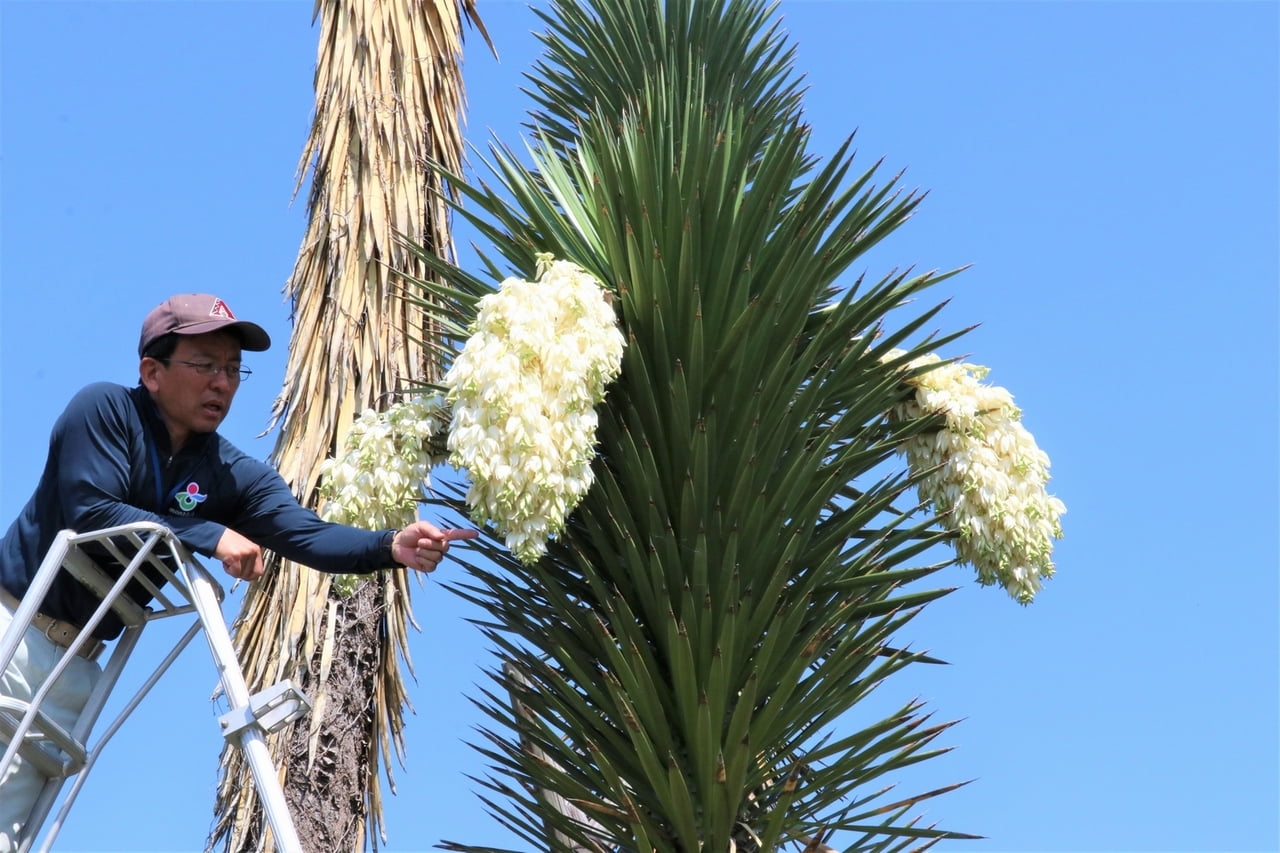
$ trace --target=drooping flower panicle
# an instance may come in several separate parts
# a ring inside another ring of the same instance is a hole
[[[934,353],[911,361],[909,368],[932,367],[906,379],[915,389],[914,398],[893,410],[891,418],[902,420],[931,415],[942,416],[945,424],[937,431],[918,434],[901,448],[913,473],[925,472],[918,486],[921,497],[933,505],[945,524],[959,534],[955,542],[958,560],[974,565],[981,585],[1000,584],[1020,603],[1030,603],[1046,579],[1053,576],[1052,543],[1063,536],[1060,518],[1066,511],[1064,503],[1047,492],[1050,460],[1021,422],[1021,413],[1007,389],[982,383],[989,370],[972,364],[945,362]],[[888,357],[901,357],[897,350]]]
[[[365,410],[346,433],[342,455],[327,459],[321,464],[319,493],[325,498],[320,514],[326,520],[372,530],[405,527],[415,519],[416,509],[430,483],[430,470],[441,460],[439,452],[432,453],[433,438],[443,431],[448,419],[445,399],[438,395],[416,396],[385,411]],[[340,575],[332,579],[336,589],[341,595],[351,595],[360,576]]]
[[[382,412],[366,409],[353,424],[345,437],[343,454],[324,461],[321,467],[320,493],[326,500],[320,515],[327,520],[373,530],[406,526],[415,519],[416,508],[430,482],[430,470],[442,459],[432,454],[432,438],[443,430],[448,421],[446,402],[441,395],[413,397]]]
[[[595,406],[603,399],[606,385],[619,374],[624,343],[612,308],[600,283],[576,264],[539,255],[537,281],[507,278],[497,291],[482,298],[471,335],[444,379],[452,406],[452,423],[448,443],[451,464],[467,472],[471,483],[467,499],[475,522],[492,522],[512,552],[526,563],[537,559],[546,551],[546,540],[563,530],[565,519],[589,488],[597,422]]]

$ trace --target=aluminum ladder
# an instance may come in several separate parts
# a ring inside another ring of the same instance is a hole
[[[199,631],[204,631],[229,709],[217,719],[224,738],[242,749],[280,853],[303,853],[264,735],[308,713],[309,699],[287,679],[250,696],[221,609],[224,590],[166,526],[151,522],[140,522],[81,534],[66,529],[58,534],[0,642],[0,673],[6,669],[59,571],[67,571],[102,600],[99,606],[29,702],[0,695],[0,745],[8,741],[0,763],[0,778],[18,755],[46,780],[29,814],[18,847],[19,853],[49,852],[91,768],[110,739]],[[79,649],[95,642],[92,633],[109,611],[122,621],[125,629],[104,654],[103,673],[75,724],[68,731],[45,714],[40,705],[57,679],[61,677]],[[192,614],[196,617],[184,635],[95,740],[89,738],[144,629],[151,621]],[[38,849],[33,845],[66,783],[75,777]],[[142,586],[153,599],[145,608],[124,592],[129,584]],[[93,558],[108,553],[114,566],[110,571]]]

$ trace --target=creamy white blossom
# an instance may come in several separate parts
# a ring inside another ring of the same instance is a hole
[[[439,460],[431,454],[432,438],[447,425],[447,403],[441,395],[413,397],[382,412],[366,409],[346,433],[342,455],[322,462],[320,492],[326,501],[320,514],[327,520],[368,529],[399,528],[413,522],[417,505],[430,483],[429,472]]]
[[[450,463],[470,475],[468,500],[474,521],[492,523],[516,557],[529,563],[545,553],[547,540],[563,530],[565,519],[590,487],[597,421],[595,406],[604,399],[605,387],[619,374],[624,342],[608,297],[598,281],[579,266],[540,254],[536,282],[508,277],[495,292],[481,298],[470,336],[445,378],[453,413],[448,442]]]
[[[1007,389],[981,383],[989,371],[981,366],[943,361],[933,353],[911,361],[909,369],[934,365],[906,381],[915,388],[914,398],[892,411],[891,418],[901,420],[939,414],[945,420],[941,429],[911,438],[902,449],[913,473],[925,472],[918,487],[921,497],[933,505],[945,524],[960,534],[955,541],[958,560],[975,566],[980,584],[1000,583],[1019,603],[1030,603],[1046,578],[1053,576],[1052,543],[1063,536],[1060,518],[1067,510],[1063,502],[1048,493],[1050,459],[1020,421],[1021,413]],[[885,359],[901,357],[901,351],[894,351]]]
[[[415,521],[417,504],[430,484],[430,470],[443,459],[432,455],[432,438],[445,430],[448,419],[446,400],[440,395],[413,397],[382,412],[367,409],[355,420],[345,437],[342,455],[326,460],[321,466],[320,495],[326,499],[320,514],[326,520],[372,530],[404,527]],[[342,576],[335,580],[341,591],[350,592],[353,576]]]

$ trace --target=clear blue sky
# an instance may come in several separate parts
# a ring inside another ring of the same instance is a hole
[[[907,639],[952,662],[886,683],[884,704],[922,695],[941,719],[965,718],[946,738],[957,750],[901,779],[906,789],[976,778],[974,784],[930,804],[927,819],[989,838],[939,849],[979,851],[1277,850],[1278,846],[1277,559],[1278,6],[1274,3],[783,2],[780,9],[810,86],[806,104],[819,154],[857,127],[861,162],[880,158],[930,194],[917,217],[865,261],[872,275],[898,265],[975,268],[944,285],[946,328],[981,323],[963,346],[1018,398],[1030,428],[1053,459],[1053,488],[1069,507],[1055,581],[1025,610],[955,568],[948,580],[963,587],[915,622]],[[289,204],[295,168],[309,121],[316,40],[309,2],[0,2],[0,193],[0,523],[7,525],[36,483],[48,430],[70,393],[92,380],[134,381],[139,320],[172,291],[213,291],[270,331],[280,345],[248,362],[254,369],[223,432],[252,454],[266,456],[274,437],[259,438],[282,376],[290,320],[280,295],[304,228],[304,203]],[[114,742],[62,834],[64,851],[198,851],[209,826],[219,740],[209,697],[216,679],[204,648],[195,648]],[[491,661],[463,607],[431,580],[414,599],[423,632],[412,640],[418,672],[405,768],[389,810],[389,852],[429,850],[440,839],[508,845],[512,841],[483,811],[466,776],[484,767],[465,743],[479,719],[466,699]],[[491,128],[511,144],[529,103],[517,89],[538,49],[525,3],[480,0],[502,62],[471,33],[466,58],[470,140],[483,145]]]

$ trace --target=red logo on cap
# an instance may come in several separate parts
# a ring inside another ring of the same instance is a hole
[[[231,320],[236,319],[233,313],[223,300],[215,297],[213,304],[210,311],[210,316],[222,317]]]

